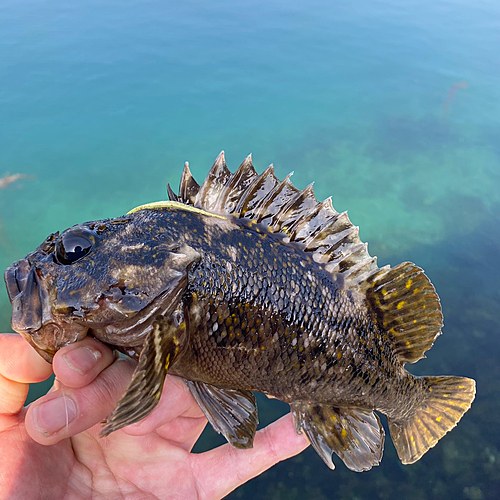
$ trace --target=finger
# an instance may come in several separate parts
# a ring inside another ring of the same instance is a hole
[[[25,423],[27,431],[36,442],[46,445],[54,444],[65,438],[73,436],[88,429],[101,421],[110,414],[125,391],[129,383],[136,364],[132,360],[124,358],[117,359],[88,385],[80,388],[63,387],[48,394],[30,405],[26,417]]]
[[[164,385],[160,401],[155,409],[145,418],[139,422],[124,428],[123,431],[130,435],[138,436],[148,434],[169,423],[180,416],[196,418],[204,417],[203,413],[194,399],[184,381],[177,377],[167,375]]]
[[[0,375],[0,415],[14,415],[20,412],[23,406],[29,391],[29,385],[12,381]]]
[[[52,369],[51,365],[42,359],[36,352],[23,338],[18,335],[12,334],[0,334],[0,414],[7,415],[13,415],[19,413],[25,402],[29,388],[29,383],[41,382],[50,376]]]
[[[0,374],[4,377],[10,380],[22,383],[37,383],[47,379],[52,373],[52,365],[48,363],[18,334],[0,334]]]
[[[287,414],[282,418],[256,433],[253,449],[239,450],[228,444],[199,455],[191,454],[190,458],[199,484],[198,490],[204,492],[204,498],[209,499],[222,498],[239,486],[254,477],[260,474],[272,466],[303,451],[309,444],[304,436],[296,434],[292,421],[291,415]]]
[[[87,386],[105,369],[112,364],[116,358],[112,350],[104,344],[91,337],[86,337],[81,341],[77,342],[62,348],[55,354],[53,362],[53,367],[58,381],[65,386],[75,388]]]

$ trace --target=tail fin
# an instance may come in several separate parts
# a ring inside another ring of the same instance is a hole
[[[418,408],[413,417],[402,421],[388,419],[389,428],[391,436],[399,457],[403,464],[410,464],[416,462],[431,448],[436,445],[439,439],[456,426],[459,420],[470,407],[475,395],[475,381],[469,378],[448,376],[440,377],[422,377],[428,388],[428,399]]]

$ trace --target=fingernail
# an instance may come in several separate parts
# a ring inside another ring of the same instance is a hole
[[[84,375],[92,370],[101,356],[100,351],[86,347],[78,347],[80,348],[73,349],[63,355],[63,359],[69,368],[75,371],[81,375]]]
[[[44,403],[34,408],[33,415],[34,424],[39,432],[43,435],[47,437],[64,428],[76,417],[76,406],[73,400],[67,397],[63,396],[62,397],[56,398]]]

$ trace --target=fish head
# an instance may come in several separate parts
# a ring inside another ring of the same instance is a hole
[[[184,242],[179,231],[162,222],[161,211],[142,210],[125,217],[86,223],[74,226],[61,233],[51,234],[36,250],[12,265],[5,271],[5,280],[9,297],[13,307],[12,328],[23,336],[49,363],[58,349],[83,338],[89,334],[110,345],[130,347],[142,345],[144,337],[152,328],[152,321],[174,309],[186,284],[187,269],[201,256]]]

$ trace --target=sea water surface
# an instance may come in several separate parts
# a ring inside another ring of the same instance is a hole
[[[16,173],[26,176],[10,183],[0,181],[0,265],[3,269],[38,246],[51,233],[84,221],[119,216],[139,204],[164,199],[166,182],[176,187],[186,159],[200,182],[222,148],[231,171],[251,152],[259,173],[272,161],[280,178],[294,170],[293,182],[301,189],[314,180],[318,200],[331,196],[338,212],[346,210],[381,265],[411,260],[424,268],[439,292],[445,316],[445,331],[427,357],[409,370],[417,374],[454,374],[476,378],[478,386],[477,400],[455,430],[413,466],[401,466],[389,438],[381,465],[361,475],[348,471],[339,459],[332,473],[311,449],[277,466],[228,496],[232,499],[457,499],[479,500],[500,498],[500,346],[499,327],[500,271],[498,261],[500,241],[500,2],[484,0],[356,0],[345,2],[326,0],[158,1],[148,0],[70,1],[0,0],[0,178]],[[288,410],[286,405],[258,398],[262,426]],[[0,292],[0,331],[10,331],[10,304],[3,288]],[[195,450],[200,451],[223,441],[208,428]]]

